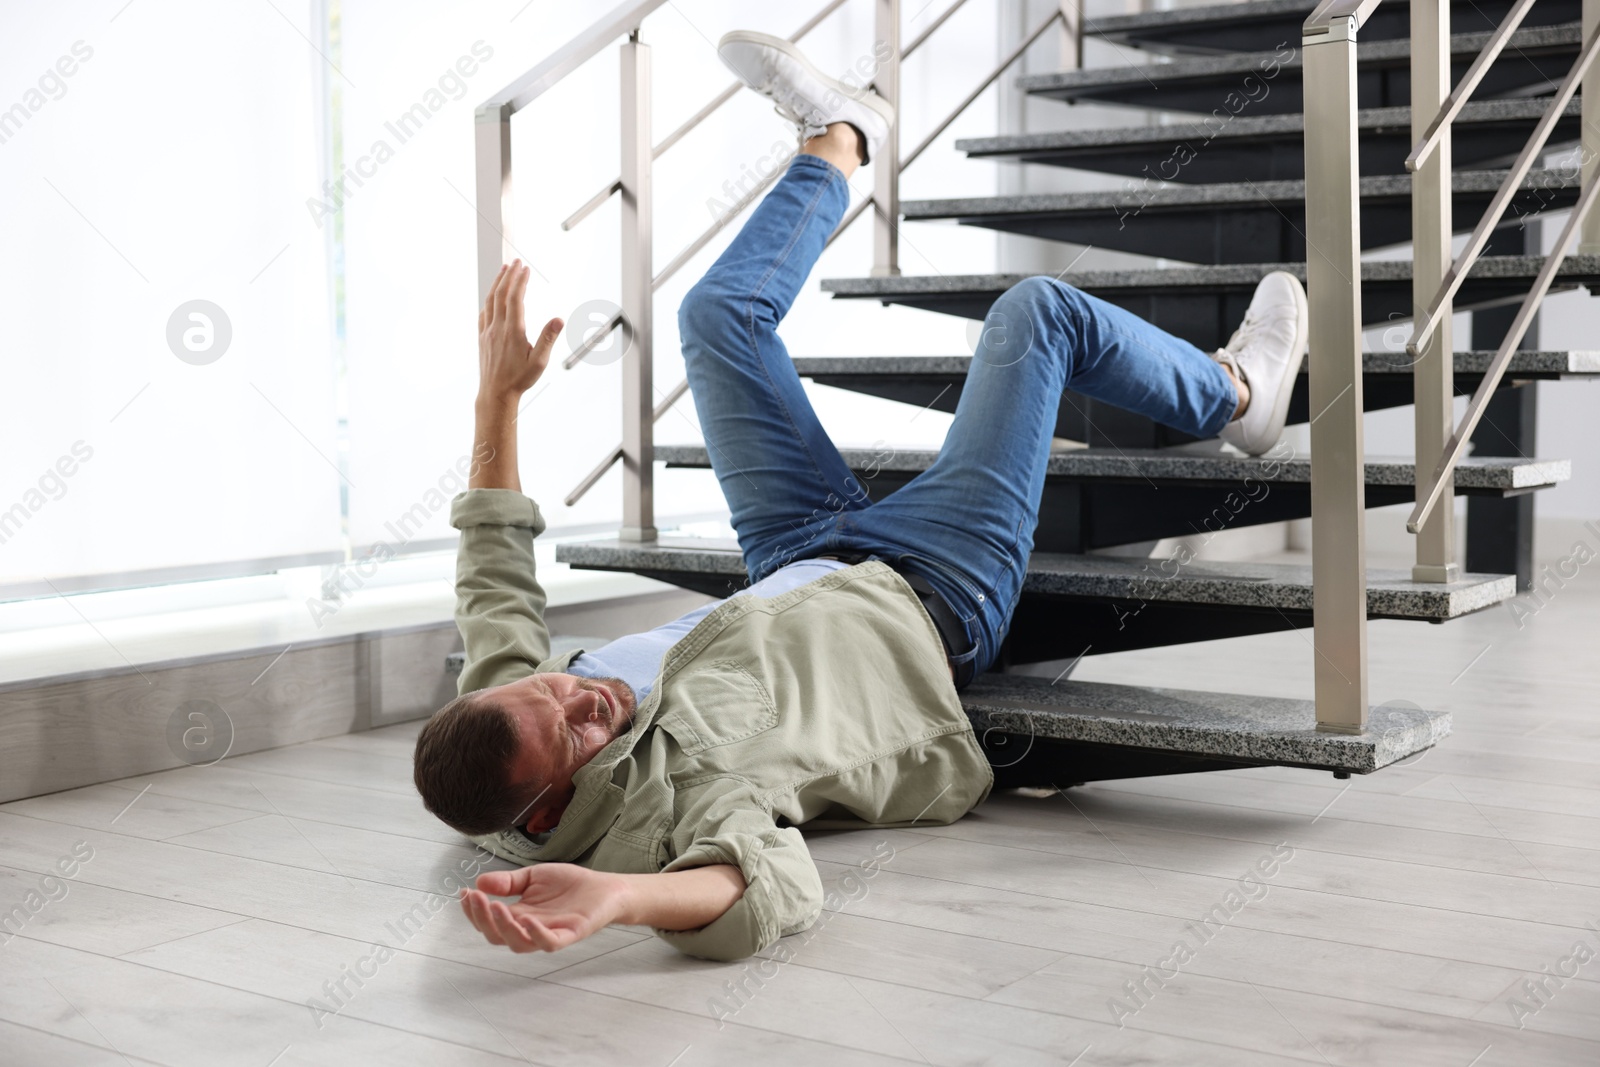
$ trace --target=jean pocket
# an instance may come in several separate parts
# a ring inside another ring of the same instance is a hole
[[[920,573],[931,580],[942,577],[962,592],[961,602],[956,602],[946,597],[947,604],[955,615],[969,629],[969,642],[972,638],[970,624],[976,619],[987,603],[987,596],[982,592],[959,570],[939,560],[913,553],[902,553],[895,556],[896,568],[903,566],[915,573]]]

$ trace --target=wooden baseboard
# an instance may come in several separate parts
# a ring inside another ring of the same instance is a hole
[[[129,777],[425,717],[455,697],[455,679],[444,672],[445,657],[462,646],[453,621],[366,633],[306,645],[140,667],[119,672],[9,688],[0,694],[0,802]],[[552,609],[549,618],[553,631],[613,637],[658,625],[704,602],[706,598],[676,589]]]

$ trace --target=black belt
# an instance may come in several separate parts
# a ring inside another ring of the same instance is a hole
[[[967,655],[972,649],[964,624],[942,595],[922,576],[897,566],[890,560],[869,554],[833,553],[821,558],[829,558],[853,565],[873,559],[880,560],[900,574],[918,597],[934,624],[947,651],[947,658],[954,673],[954,683],[958,690],[967,687],[974,675],[975,659]]]

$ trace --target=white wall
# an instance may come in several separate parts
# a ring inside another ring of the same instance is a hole
[[[300,34],[316,32],[307,7],[222,6],[191,0],[125,5],[108,3],[6,5],[0,47],[0,185],[8,225],[0,265],[0,342],[6,384],[0,392],[0,514],[0,598],[73,589],[68,576],[208,565],[243,558],[313,555],[338,550],[339,477],[334,467],[334,389],[327,353],[326,265],[323,246],[303,230],[301,199],[318,182],[321,117],[316,101],[322,65]],[[168,345],[169,319],[196,298],[215,304],[211,352],[182,354]],[[225,350],[220,343],[224,320],[232,336]]]

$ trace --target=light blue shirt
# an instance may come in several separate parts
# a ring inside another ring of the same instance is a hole
[[[641,704],[653,686],[665,653],[723,601],[715,601],[651,630],[621,637],[592,652],[586,650],[570,662],[567,672],[584,677],[620,678],[632,688]],[[848,564],[833,559],[805,559],[787,565],[733,596],[754,595],[770,598],[808,583]]]

